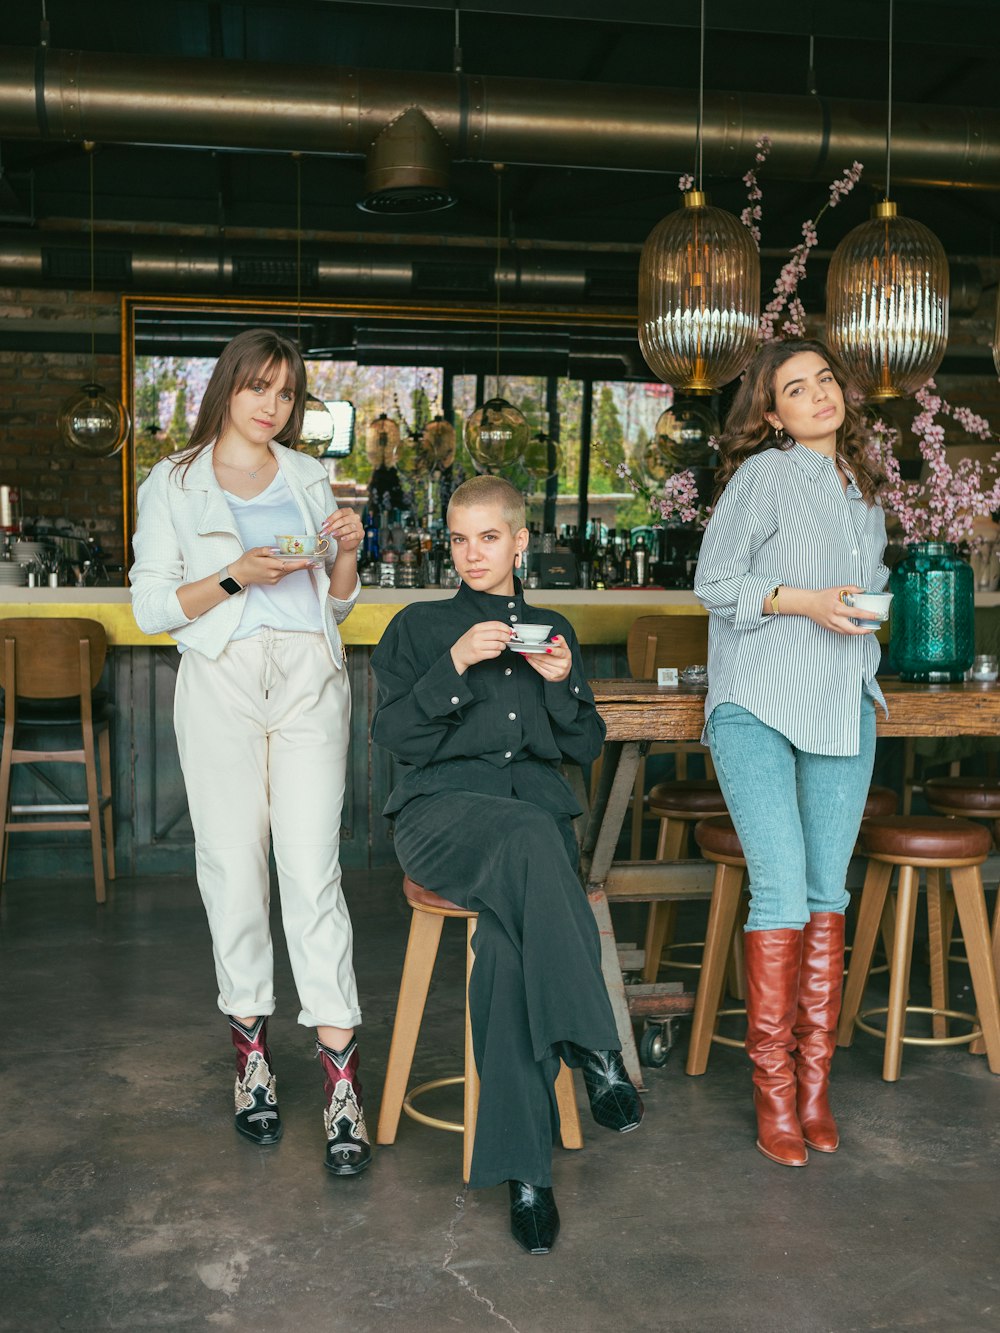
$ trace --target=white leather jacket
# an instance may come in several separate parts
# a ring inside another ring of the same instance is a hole
[[[135,561],[129,572],[134,617],[142,632],[149,634],[167,633],[180,643],[214,660],[223,652],[240,622],[244,599],[237,594],[193,619],[186,617],[177,596],[178,586],[205,578],[237,560],[245,552],[234,519],[212,467],[212,448],[207,449],[196,458],[185,476],[170,457],[159,461],[138,490],[138,520],[133,542]],[[336,506],[325,468],[318,460],[272,443],[279,468],[303,516],[302,532],[315,533]],[[340,668],[344,659],[338,625],[348,616],[360,592],[360,581],[347,601],[329,596],[329,576],[326,568],[313,568],[310,576],[323,609],[324,630],[335,667]],[[326,558],[331,564],[337,550],[334,541]]]

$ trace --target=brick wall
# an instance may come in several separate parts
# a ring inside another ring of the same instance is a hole
[[[86,292],[0,288],[0,305],[7,342],[20,333],[23,350],[0,350],[0,483],[19,486],[24,515],[52,520],[63,517],[97,535],[109,563],[119,565],[123,559],[122,456],[93,460],[70,450],[59,438],[56,419],[62,402],[93,375],[89,351],[91,318],[101,346],[117,345],[119,297],[115,292]],[[120,392],[120,357],[99,352],[96,361],[96,377],[113,396]],[[88,349],[79,351],[48,350],[69,345]]]

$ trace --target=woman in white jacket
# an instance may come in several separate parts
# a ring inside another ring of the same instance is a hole
[[[237,1062],[235,1128],[258,1144],[276,1143],[282,1131],[265,1022],[275,1007],[269,911],[269,847],[273,846],[278,873],[284,929],[301,1008],[299,1023],[314,1028],[325,1077],[326,1166],[337,1175],[353,1175],[367,1167],[371,1154],[362,1107],[355,1028],[361,1021],[352,961],[352,930],[341,887],[339,839],[350,717],[350,694],[339,630],[359,594],[355,555],[364,531],[353,510],[335,508],[326,471],[318,461],[284,447],[300,436],[306,394],[304,365],[296,346],[271,331],[250,329],[229,342],[212,373],[187,450],[159,462],[139,490],[134,564],[130,572],[135,619],[145,633],[171,633],[182,653],[173,708],[178,747],[195,835],[197,878],[209,919],[222,1013],[228,1014]],[[330,541],[324,556],[288,559],[274,555],[276,534],[320,534]]]

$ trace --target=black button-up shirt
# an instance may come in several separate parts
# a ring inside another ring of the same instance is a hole
[[[478,592],[463,585],[452,600],[414,603],[392,619],[370,660],[379,689],[371,736],[406,766],[383,812],[392,816],[416,796],[452,790],[528,800],[555,814],[579,814],[579,806],[558,766],[564,759],[583,765],[596,759],[606,730],[596,710],[573,629],[557,612],[527,606],[518,580],[511,597]],[[547,624],[569,644],[573,659],[569,679],[556,683],[546,681],[518,654],[509,650],[458,673],[451,658],[451,647],[471,626],[484,621]]]

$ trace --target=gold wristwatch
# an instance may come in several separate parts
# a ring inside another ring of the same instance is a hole
[[[769,599],[771,603],[772,610],[771,614],[779,614],[779,610],[778,599],[780,590],[784,585],[779,584],[775,586],[770,595]]]

